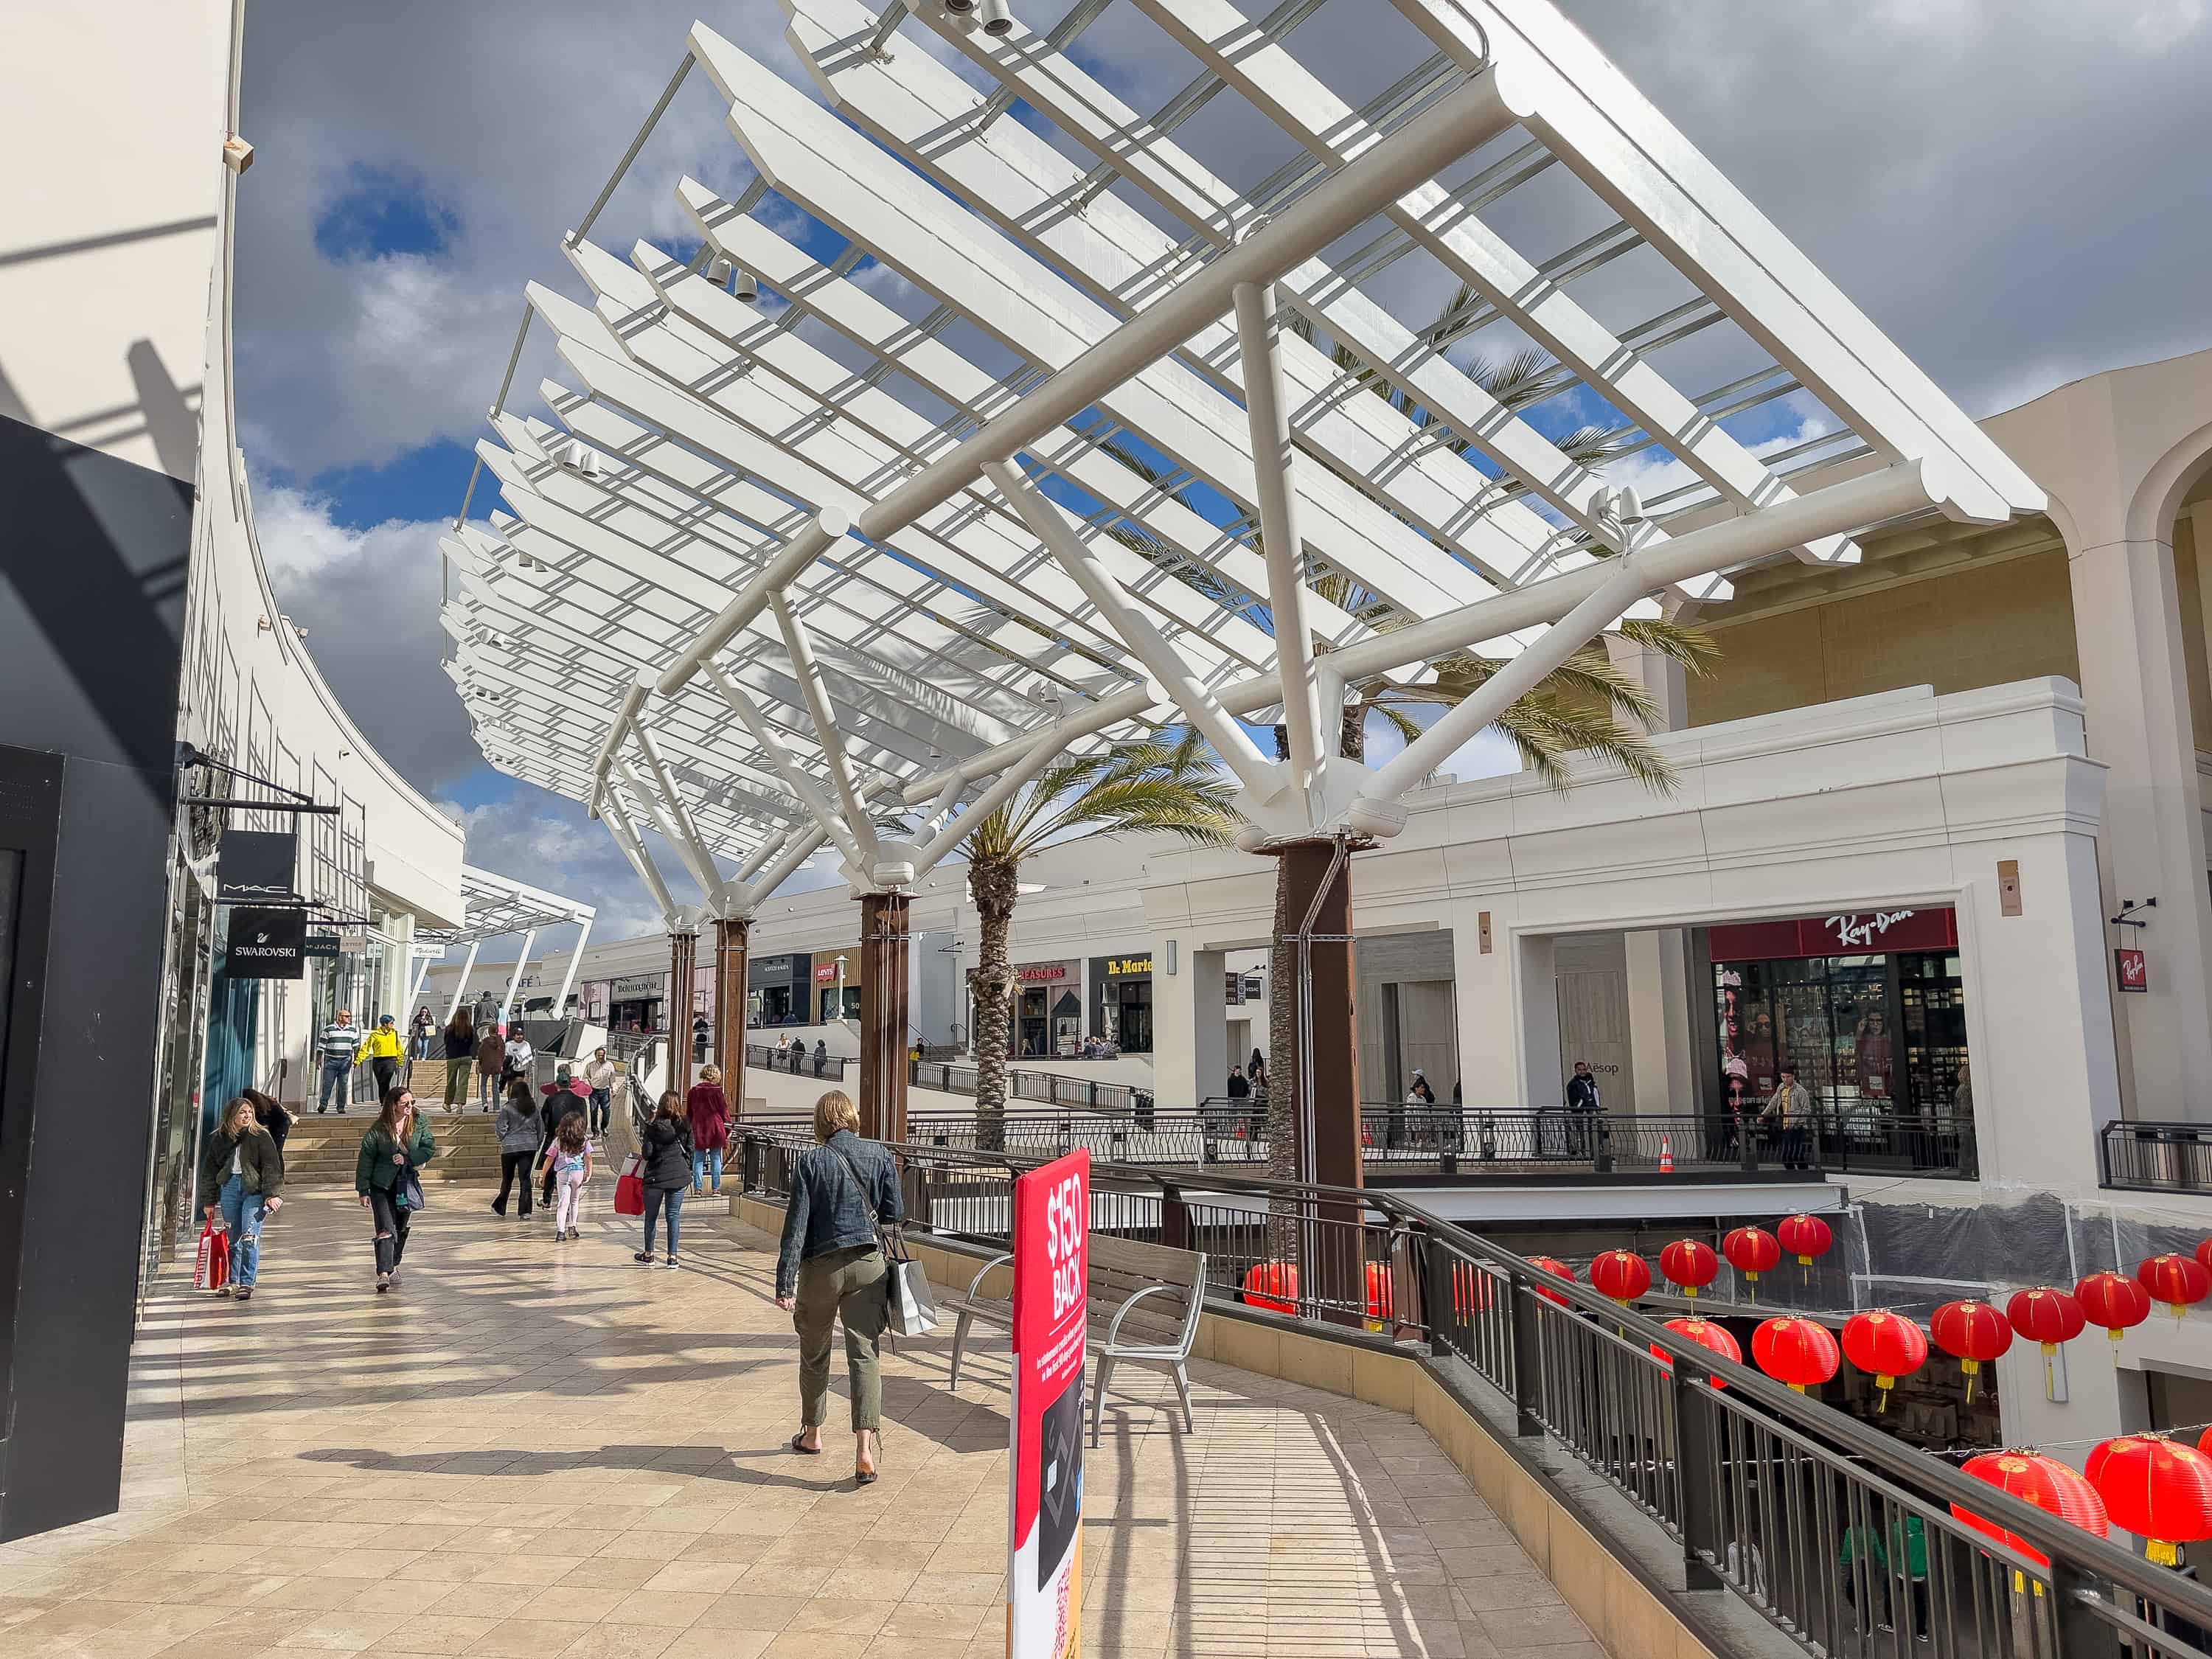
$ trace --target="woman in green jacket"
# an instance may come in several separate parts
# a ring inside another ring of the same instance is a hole
[[[283,1160],[272,1136],[258,1122],[253,1100],[242,1096],[229,1103],[203,1152],[200,1170],[201,1200],[207,1219],[218,1222],[231,1236],[231,1279],[218,1293],[249,1301],[258,1279],[258,1240],[264,1219],[282,1208]]]
[[[401,1085],[386,1090],[379,1117],[363,1137],[356,1164],[356,1188],[363,1206],[370,1209],[375,1224],[376,1291],[384,1294],[397,1279],[410,1223],[410,1212],[405,1202],[404,1178],[410,1170],[420,1170],[435,1157],[434,1141],[428,1121],[418,1115],[412,1091]]]

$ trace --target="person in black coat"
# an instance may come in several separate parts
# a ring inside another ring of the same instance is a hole
[[[276,1149],[280,1170],[283,1164],[283,1153],[285,1142],[294,1121],[293,1116],[273,1097],[259,1091],[247,1090],[242,1093],[252,1104],[256,1119],[270,1137]]]
[[[641,1264],[651,1264],[657,1221],[665,1209],[666,1222],[666,1267],[679,1267],[678,1225],[681,1206],[693,1178],[693,1148],[685,1098],[673,1091],[663,1093],[655,1116],[641,1132],[640,1175],[643,1187],[643,1248],[634,1258]]]

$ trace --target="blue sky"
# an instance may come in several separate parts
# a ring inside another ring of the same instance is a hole
[[[457,510],[530,278],[569,287],[558,248],[675,66],[696,0],[641,0],[614,13],[574,0],[397,0],[381,8],[257,7],[249,13],[245,128],[257,138],[257,166],[242,194],[238,337],[240,405],[272,579],[356,722],[420,788],[467,816],[476,860],[604,905],[617,931],[650,923],[634,878],[577,807],[499,776],[477,757],[438,663],[439,526]],[[2212,258],[2212,220],[2174,208],[2200,198],[2195,164],[2212,131],[2201,88],[2212,64],[2203,0],[2117,0],[2087,10],[2054,0],[1883,0],[1841,28],[1825,8],[1746,8],[1732,0],[1582,0],[1571,13],[1738,184],[1973,414],[2008,406],[2077,374],[2205,344],[2200,275]],[[593,234],[613,248],[642,235],[682,257],[693,246],[670,187],[686,171],[733,197],[750,174],[703,76],[694,76]],[[1330,0],[1297,45],[1353,90],[1395,77],[1406,41],[1371,23],[1380,0]],[[1092,69],[1143,107],[1164,103],[1188,75],[1123,5],[1085,36]],[[771,0],[725,0],[702,15],[744,47],[798,79]],[[1748,445],[1775,446],[1819,432],[1818,413],[1800,398],[1764,405],[1728,422]],[[1380,295],[1413,327],[1425,324],[1449,289],[1407,265]],[[1188,135],[1215,145],[1225,177],[1273,163],[1209,112]],[[1615,418],[1586,395],[1539,407],[1529,418],[1549,436]],[[519,371],[514,406],[527,410],[547,356],[533,345]],[[792,215],[788,224],[818,256],[835,254],[836,238]],[[1068,0],[1024,0],[1024,21],[1046,27]],[[2061,64],[2064,100],[2020,99],[2021,86],[2048,84]],[[1647,495],[1667,486],[1662,465],[1624,468]],[[1200,486],[1193,502],[1217,523],[1231,516],[1226,501]]]

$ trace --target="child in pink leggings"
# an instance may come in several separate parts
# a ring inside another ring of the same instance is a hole
[[[556,1240],[574,1240],[580,1237],[578,1226],[585,1190],[591,1174],[592,1149],[587,1136],[586,1121],[580,1109],[563,1115],[545,1152],[540,1172],[549,1172],[556,1190]]]

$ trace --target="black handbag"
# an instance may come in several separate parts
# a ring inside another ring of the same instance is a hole
[[[404,1167],[395,1186],[395,1202],[398,1207],[413,1212],[421,1212],[426,1206],[422,1188],[415,1168],[410,1164]]]

